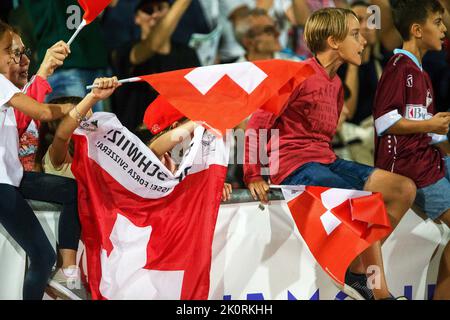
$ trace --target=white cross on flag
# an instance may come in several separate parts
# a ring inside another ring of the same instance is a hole
[[[191,143],[175,174],[171,173],[150,150],[134,135],[121,125],[114,114],[100,112],[95,114],[87,121],[81,123],[74,136],[76,146],[72,169],[77,180],[80,221],[82,226],[82,239],[86,248],[88,271],[88,281],[93,299],[207,299],[209,290],[209,275],[212,251],[211,246],[226,173],[228,157],[228,147],[222,139],[218,139],[202,127],[196,129]]]
[[[206,127],[212,128],[222,134],[228,129],[236,126],[249,115],[259,108],[278,114],[286,102],[292,92],[301,82],[314,73],[311,67],[301,62],[297,62],[278,60],[268,60],[264,61],[246,62],[200,67],[138,77],[147,82],[161,95],[149,107],[148,112],[152,112],[152,108],[158,108],[162,101],[162,106],[169,104],[191,120],[204,122]],[[146,123],[150,129],[153,123]]]
[[[283,193],[294,220],[301,235],[313,255],[324,270],[336,281],[343,284],[346,270],[352,261],[362,252],[375,242],[386,237],[392,231],[382,198],[381,194],[362,191],[310,186],[284,186]]]

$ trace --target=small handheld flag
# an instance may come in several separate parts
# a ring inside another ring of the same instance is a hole
[[[143,80],[139,77],[131,77],[133,78],[122,79],[117,82],[122,83],[138,82]],[[97,87],[97,86],[93,84],[85,87],[87,88],[85,89],[90,90],[94,88]]]
[[[84,11],[83,20],[75,32],[67,43],[70,47],[71,44],[79,33],[85,26],[89,24],[110,4],[112,0],[77,0]]]

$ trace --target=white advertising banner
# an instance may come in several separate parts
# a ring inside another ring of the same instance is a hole
[[[255,299],[304,300],[315,299],[326,300],[337,300],[350,299],[335,286],[329,277],[315,261],[297,229],[285,201],[274,201],[262,211],[257,202],[223,205],[220,209],[213,244],[213,256],[210,292],[210,299],[250,300]],[[430,220],[423,221],[411,209],[383,246],[383,255],[389,288],[393,295],[403,295],[415,300],[427,299],[432,293],[436,281],[439,262],[443,247],[450,237],[448,227],[438,226]]]
[[[213,253],[209,299],[225,300],[330,300],[339,300],[350,299],[335,286],[327,275],[316,262],[296,228],[285,201],[273,201],[262,210],[258,202],[231,204],[222,204],[220,208],[213,243]],[[383,246],[383,253],[387,278],[390,290],[395,295],[404,295],[411,299],[418,300],[429,299],[433,291],[443,247],[450,237],[449,228],[422,219],[410,210]],[[18,245],[14,243],[4,229],[0,227],[0,300],[9,299],[21,299],[25,264],[25,255]],[[56,235],[58,214],[54,212],[37,212],[39,219],[52,243],[56,242]]]

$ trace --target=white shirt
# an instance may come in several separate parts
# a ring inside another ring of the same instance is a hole
[[[18,187],[20,184],[23,174],[23,168],[19,160],[19,140],[16,120],[13,108],[8,106],[7,104],[14,95],[21,91],[16,87],[4,76],[0,73],[0,154],[0,183],[12,185]]]
[[[196,49],[200,61],[203,66],[214,64],[218,51],[222,59],[234,58],[246,53],[235,39],[231,23],[228,19],[229,15],[237,8],[243,5],[247,5],[252,7],[253,0],[199,0],[204,12],[206,20],[212,31],[208,34],[193,34],[189,44],[192,48]]]
[[[279,39],[282,49],[288,47],[289,35],[289,31],[291,26],[288,20],[287,15],[288,10],[292,7],[292,0],[274,0],[273,5],[269,10],[269,15],[277,21],[280,29],[280,34]]]

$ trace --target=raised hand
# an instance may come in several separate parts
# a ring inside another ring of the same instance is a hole
[[[68,45],[63,41],[59,41],[47,50],[45,56],[37,73],[37,75],[41,76],[42,78],[46,79],[52,75],[56,69],[60,67],[64,64],[64,60],[67,58],[71,51]]]
[[[121,83],[119,83],[117,77],[114,77],[110,78],[99,78],[95,79],[94,83],[94,87],[91,92],[92,97],[99,100],[103,100],[109,97],[114,91],[117,87],[121,86]]]

